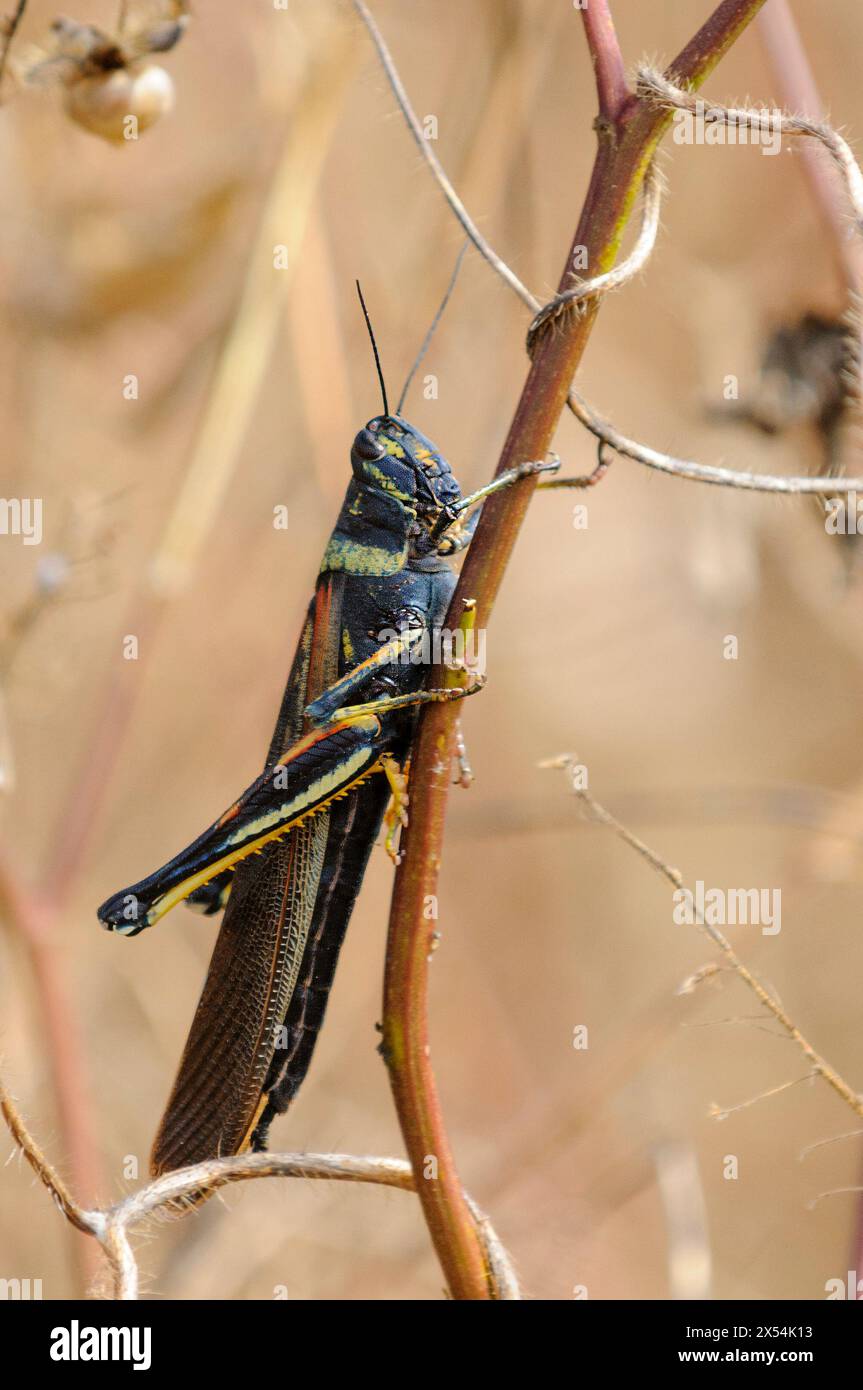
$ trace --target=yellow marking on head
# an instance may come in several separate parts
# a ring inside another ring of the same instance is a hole
[[[405,456],[405,450],[400,444],[390,438],[384,437],[380,441],[387,453],[392,456],[403,459]]]
[[[410,504],[413,500],[411,495],[401,490],[387,473],[373,464],[365,464],[367,475],[372,478],[381,490],[405,503]]]

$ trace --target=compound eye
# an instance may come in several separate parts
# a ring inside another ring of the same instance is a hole
[[[357,435],[353,446],[358,454],[362,459],[373,460],[381,457],[384,451],[379,441],[368,428],[364,428]]]

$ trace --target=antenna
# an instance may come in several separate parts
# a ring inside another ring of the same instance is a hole
[[[455,287],[463,259],[470,242],[466,240],[460,251],[446,291],[429,328],[407,377],[397,404],[396,411],[397,415],[401,415],[401,409],[415,374],[425,356],[434,334]]]
[[[363,295],[359,280],[356,280],[356,286],[373,351],[377,373],[381,389],[384,409],[384,417],[389,419],[389,412],[386,388],[378,349],[369,315]]]

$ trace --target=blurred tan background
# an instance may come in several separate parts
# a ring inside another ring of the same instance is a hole
[[[133,701],[91,832],[79,850],[52,950],[81,1031],[103,1177],[89,1201],[129,1190],[130,1156],[143,1168],[215,940],[215,924],[181,909],[131,942],[101,932],[94,909],[109,893],[156,867],[199,832],[259,770],[319,557],[348,477],[349,442],[379,401],[352,280],[362,278],[394,397],[446,284],[462,238],[407,134],[365,34],[347,2],[292,0],[287,10],[210,0],[165,63],[177,83],[177,109],[137,142],[116,149],[70,125],[51,89],[15,93],[0,119],[2,495],[44,498],[43,545],[0,537],[4,719],[16,778],[0,803],[4,849],[20,876],[41,889],[63,832],[80,817],[83,774]],[[621,458],[593,493],[536,497],[488,634],[489,687],[465,714],[476,785],[451,797],[432,997],[433,1053],[463,1181],[496,1222],[531,1298],[666,1298],[682,1290],[720,1298],[817,1298],[848,1270],[857,1218],[855,1196],[814,1197],[858,1181],[859,1145],[849,1140],[798,1159],[805,1146],[856,1127],[854,1117],[820,1081],[795,1086],[716,1122],[709,1114],[806,1075],[806,1063],[729,974],[679,998],[677,985],[714,955],[695,929],[673,925],[669,887],[608,832],[585,823],[562,778],[536,768],[541,758],[572,750],[589,766],[591,791],[695,883],[782,889],[782,933],[729,932],[816,1047],[855,1085],[863,1071],[860,1015],[863,801],[861,584],[810,502],[735,493],[656,476]],[[644,277],[604,305],[579,378],[580,390],[626,432],[687,457],[768,471],[808,472],[818,464],[817,441],[803,429],[773,441],[708,419],[729,372],[751,390],[764,337],[783,319],[840,307],[833,264],[795,154],[665,145],[669,189],[658,248]],[[553,293],[591,170],[595,94],[579,16],[564,0],[376,0],[374,8],[420,115],[438,118],[436,150],[482,229],[537,295]],[[401,1193],[289,1181],[246,1185],[138,1245],[147,1297],[333,1299],[439,1298],[442,1282],[415,1202]],[[378,846],[348,935],[322,1039],[301,1098],[271,1133],[277,1148],[401,1154],[376,1032],[392,866]],[[472,251],[424,369],[440,379],[436,402],[415,386],[404,412],[441,446],[466,490],[490,477],[525,373],[524,310]],[[0,942],[3,1071],[49,1153],[68,1174],[67,1139],[53,1100],[45,1028],[26,945],[7,921]],[[0,1171],[0,1276],[41,1278],[46,1299],[76,1292],[67,1234],[48,1198],[17,1159]],[[863,118],[859,73],[863,16],[854,0],[795,7],[832,118],[854,136]],[[627,62],[676,53],[709,11],[707,0],[618,0],[614,9]],[[154,605],[150,565],[204,431],[206,459],[225,456],[225,489],[210,499],[207,467],[175,552],[189,574]],[[778,100],[762,46],[749,31],[707,85],[716,99]],[[231,370],[215,406],[240,398],[262,352],[264,369],[236,449],[212,403],[225,350]],[[566,418],[556,441],[568,472],[592,468],[595,444]],[[254,239],[266,206],[290,254],[280,272]],[[56,12],[36,0],[21,35],[39,39]],[[263,280],[262,308],[237,338],[236,312]],[[43,598],[50,557],[67,572],[54,598]],[[95,1],[75,17],[110,23],[111,9]],[[573,500],[588,502],[589,529],[573,529]],[[126,634],[139,636],[139,661],[123,660]],[[290,507],[288,532],[272,528],[276,505]],[[725,635],[738,635],[739,660],[722,659]],[[693,1259],[677,1232],[695,1219]],[[571,1045],[578,1024],[590,1028],[587,1052]],[[127,375],[139,377],[139,399],[123,399]],[[723,1178],[725,1156],[738,1157],[738,1179]]]

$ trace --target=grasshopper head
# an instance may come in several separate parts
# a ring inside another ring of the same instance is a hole
[[[409,535],[410,552],[415,555],[427,554],[438,548],[432,534],[435,524],[447,508],[460,501],[461,491],[447,461],[429,439],[400,416],[383,415],[372,418],[355,438],[351,452],[351,459],[355,480],[396,499],[415,518]]]

